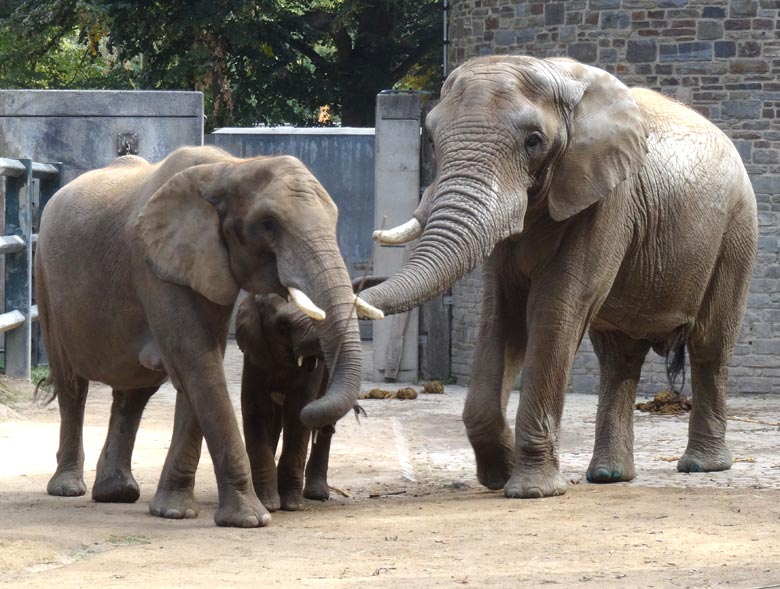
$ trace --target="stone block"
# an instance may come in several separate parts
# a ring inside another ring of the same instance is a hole
[[[651,62],[656,61],[658,52],[657,43],[655,39],[643,39],[639,40],[631,40],[627,41],[626,59],[628,63]]]
[[[701,20],[696,23],[696,35],[697,39],[704,40],[718,39],[722,37],[724,32],[723,25],[721,22],[713,20]]]
[[[717,41],[714,43],[715,57],[720,58],[727,58],[732,57],[736,55],[736,43],[733,41]]]
[[[712,59],[713,55],[713,47],[711,43],[705,42],[681,42],[683,43],[663,44],[659,45],[659,61],[664,62],[677,61],[681,62],[702,61],[708,61]]]
[[[709,6],[705,6],[702,11],[702,18],[708,18],[721,19],[726,16],[726,11],[723,7]]]
[[[516,41],[516,34],[514,31],[500,30],[495,32],[495,36],[494,38],[496,45],[513,45]]]
[[[736,18],[753,17],[757,16],[758,8],[758,0],[729,0],[729,16],[732,18]]]
[[[565,12],[565,5],[561,2],[557,2],[553,3],[546,3],[544,7],[544,12],[545,26],[551,26],[564,24]]]
[[[589,42],[579,42],[570,44],[567,49],[567,55],[572,58],[584,63],[595,63],[597,59],[597,44]]]
[[[589,8],[592,10],[609,10],[616,9],[620,8],[621,0],[589,0]]]
[[[601,29],[626,29],[631,25],[630,13],[623,11],[605,11],[601,13]]]

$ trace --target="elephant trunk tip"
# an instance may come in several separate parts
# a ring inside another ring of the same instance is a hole
[[[329,406],[332,405],[325,396],[308,404],[301,410],[300,417],[301,421],[308,427],[314,429],[319,429],[334,424],[350,410],[351,406],[349,406],[343,411],[334,411],[335,407]]]

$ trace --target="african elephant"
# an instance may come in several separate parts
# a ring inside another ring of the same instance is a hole
[[[333,424],[320,428],[314,437],[308,463],[306,458],[311,430],[302,423],[299,417],[301,408],[324,394],[329,377],[313,321],[299,310],[296,305],[274,294],[247,296],[238,304],[236,318],[236,340],[244,355],[242,378],[241,401],[244,435],[255,491],[267,510],[300,510],[304,499],[327,500],[330,494],[327,476],[331,439],[335,431]],[[383,278],[370,277],[353,280],[354,291],[381,282]],[[282,429],[285,434],[278,466],[275,461],[275,454]]]
[[[392,230],[374,232],[380,242],[398,243],[420,237],[404,267],[386,282],[361,294],[364,299],[387,313],[403,312],[441,293],[482,261],[484,290],[477,347],[463,417],[476,458],[479,482],[491,489],[504,488],[506,497],[539,497],[563,494],[568,484],[559,471],[558,442],[564,396],[575,352],[588,329],[601,369],[594,453],[586,475],[593,482],[627,481],[634,478],[632,407],[643,361],[650,348],[679,359],[689,349],[694,400],[687,448],[677,465],[679,472],[726,470],[733,463],[725,442],[727,366],[740,329],[757,242],[757,208],[750,182],[739,155],[727,136],[697,113],[653,91],[627,87],[605,71],[564,58],[540,59],[522,56],[493,56],[474,59],[453,71],[443,85],[440,102],[425,120],[436,151],[437,175],[410,221]],[[523,370],[514,441],[505,417],[508,397],[521,366]]]
[[[268,524],[271,517],[253,492],[249,464],[226,387],[222,364],[230,315],[240,287],[250,292],[289,295],[317,321],[315,329],[333,376],[328,393],[305,407],[300,418],[312,428],[334,423],[351,409],[359,393],[361,354],[354,295],[336,240],[337,208],[326,192],[300,161],[288,156],[239,159],[212,147],[181,148],[156,165],[134,156],[121,157],[105,168],[82,175],[56,193],[43,212],[35,264],[37,298],[41,325],[61,417],[58,468],[47,486],[50,495],[84,495],[82,425],[89,379],[112,386],[114,401],[106,444],[101,453],[93,497],[103,501],[134,501],[139,491],[129,467],[137,427],[147,400],[168,377],[178,390],[172,442],[150,512],[167,518],[195,517],[199,509],[193,494],[194,476],[204,435],[214,462],[220,501],[214,519],[217,525],[251,527]],[[304,291],[317,293],[313,302]]]

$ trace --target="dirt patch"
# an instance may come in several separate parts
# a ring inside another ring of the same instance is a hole
[[[652,399],[646,402],[636,404],[635,408],[640,411],[664,415],[678,415],[687,412],[691,410],[691,403],[689,399],[680,395],[677,391],[662,390]]]
[[[684,414],[657,419],[656,415],[634,413],[636,478],[631,484],[593,485],[583,480],[592,452],[597,396],[568,394],[561,427],[560,460],[563,477],[574,482],[564,496],[537,500],[512,500],[481,487],[461,416],[467,389],[447,384],[445,395],[420,395],[414,403],[371,403],[368,419],[342,418],[332,441],[329,477],[331,500],[324,502],[307,501],[302,512],[275,512],[269,528],[246,530],[217,528],[212,521],[219,497],[212,464],[205,446],[194,491],[202,509],[196,520],[164,520],[151,516],[148,510],[171,439],[175,390],[167,385],[149,401],[136,442],[132,466],[143,493],[136,504],[97,504],[87,496],[74,498],[49,497],[45,486],[55,467],[59,418],[56,404],[37,408],[23,397],[15,407],[21,418],[0,422],[0,587],[256,587],[367,588],[535,587],[621,589],[628,587],[741,589],[780,583],[780,460],[776,422],[780,422],[780,396],[730,396],[728,442],[736,461],[730,472],[684,474],[656,456],[679,456],[686,448],[688,420]],[[91,489],[113,399],[109,388],[93,386],[87,404],[84,435],[87,487]],[[239,407],[241,355],[228,349],[228,380],[235,408]],[[509,428],[513,426],[519,395],[512,392],[507,410]],[[366,382],[364,390],[387,385]]]

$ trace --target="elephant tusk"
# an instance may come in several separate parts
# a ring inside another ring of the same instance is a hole
[[[354,299],[356,308],[359,314],[364,317],[374,320],[384,319],[384,315],[383,311],[371,305],[356,295]]]
[[[386,230],[377,230],[373,232],[373,239],[382,244],[395,245],[405,244],[420,236],[423,230],[422,226],[415,217],[405,223],[396,227]]]
[[[304,359],[303,355],[299,355],[297,361],[298,367],[302,367]]]
[[[326,312],[316,306],[306,294],[295,288],[289,286],[288,290],[292,299],[302,312],[309,317],[315,320],[324,320],[326,316]]]

